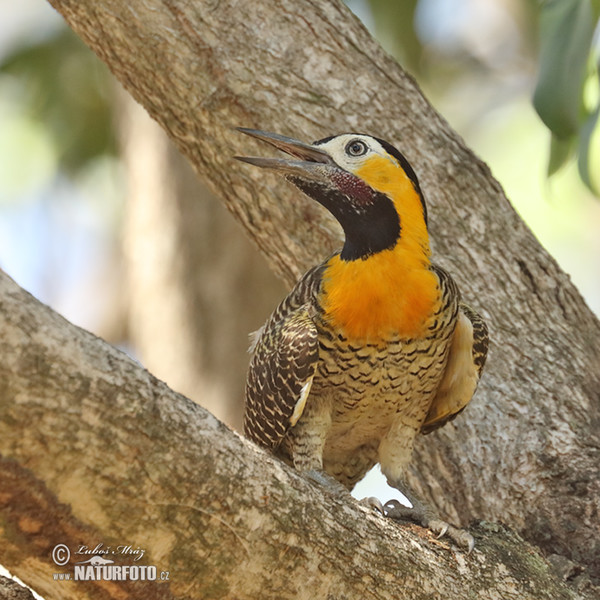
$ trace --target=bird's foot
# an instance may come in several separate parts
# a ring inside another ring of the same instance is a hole
[[[309,480],[322,486],[330,493],[335,496],[348,495],[350,491],[333,477],[324,471],[319,469],[311,469],[304,472],[304,474]]]
[[[396,520],[414,522],[432,531],[438,539],[445,536],[452,540],[458,546],[467,550],[467,555],[473,550],[475,542],[473,536],[466,531],[452,526],[438,517],[434,512],[427,508],[424,504],[411,498],[412,508],[401,504],[398,500],[390,500],[383,506],[385,516]]]
[[[358,503],[368,508],[372,509],[380,514],[385,516],[385,511],[384,507],[377,497],[364,497]]]

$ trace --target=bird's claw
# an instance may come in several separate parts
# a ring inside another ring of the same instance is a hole
[[[380,501],[375,497],[368,497],[362,498],[358,503],[362,505],[372,509],[384,516],[386,515],[384,507]]]
[[[475,545],[475,541],[472,535],[463,529],[459,529],[451,526],[450,525],[446,534],[456,545],[467,550],[467,555],[471,553]]]
[[[436,536],[436,539],[439,539],[445,535],[448,531],[450,527],[448,523],[442,520],[438,519],[432,519],[428,520],[425,520],[427,525],[423,525],[431,530]]]
[[[394,499],[387,502],[383,507],[385,516],[397,520],[414,522],[428,529],[433,532],[437,540],[445,536],[449,538],[458,546],[467,550],[467,554],[470,554],[474,547],[475,541],[472,535],[464,530],[456,528],[444,521],[430,514],[420,506],[408,507]]]

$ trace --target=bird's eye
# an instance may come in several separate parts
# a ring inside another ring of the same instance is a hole
[[[347,144],[345,149],[347,154],[354,157],[361,156],[367,153],[368,147],[363,141],[359,140],[352,140]]]

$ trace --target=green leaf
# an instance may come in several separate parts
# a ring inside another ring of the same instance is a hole
[[[589,0],[546,0],[541,7],[540,24],[541,45],[539,74],[533,100],[533,104],[541,119],[557,138],[568,138],[578,132],[582,89],[595,26],[592,7]]]
[[[587,186],[596,196],[600,197],[600,105],[594,113],[590,115],[580,130],[578,168],[581,178]]]
[[[550,146],[550,152],[547,170],[547,175],[549,177],[556,173],[569,159],[573,155],[574,137],[564,138],[560,138],[553,134],[552,134]]]

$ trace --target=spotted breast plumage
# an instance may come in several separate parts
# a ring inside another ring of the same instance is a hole
[[[448,530],[448,525],[435,516],[406,487],[402,476],[410,459],[416,434],[436,430],[461,412],[470,401],[477,385],[487,352],[487,327],[476,312],[461,302],[459,290],[449,274],[431,261],[427,223],[427,210],[416,175],[403,155],[387,142],[367,135],[343,134],[308,144],[275,134],[241,128],[242,132],[267,142],[291,155],[293,159],[239,158],[247,163],[281,172],[294,185],[329,210],[340,223],[345,233],[344,248],[304,275],[255,336],[247,379],[244,430],[249,438],[271,450],[301,471],[326,474],[350,490],[378,462],[389,483],[407,495],[413,504],[413,519],[442,533]],[[454,529],[456,542],[472,548],[471,537]]]

